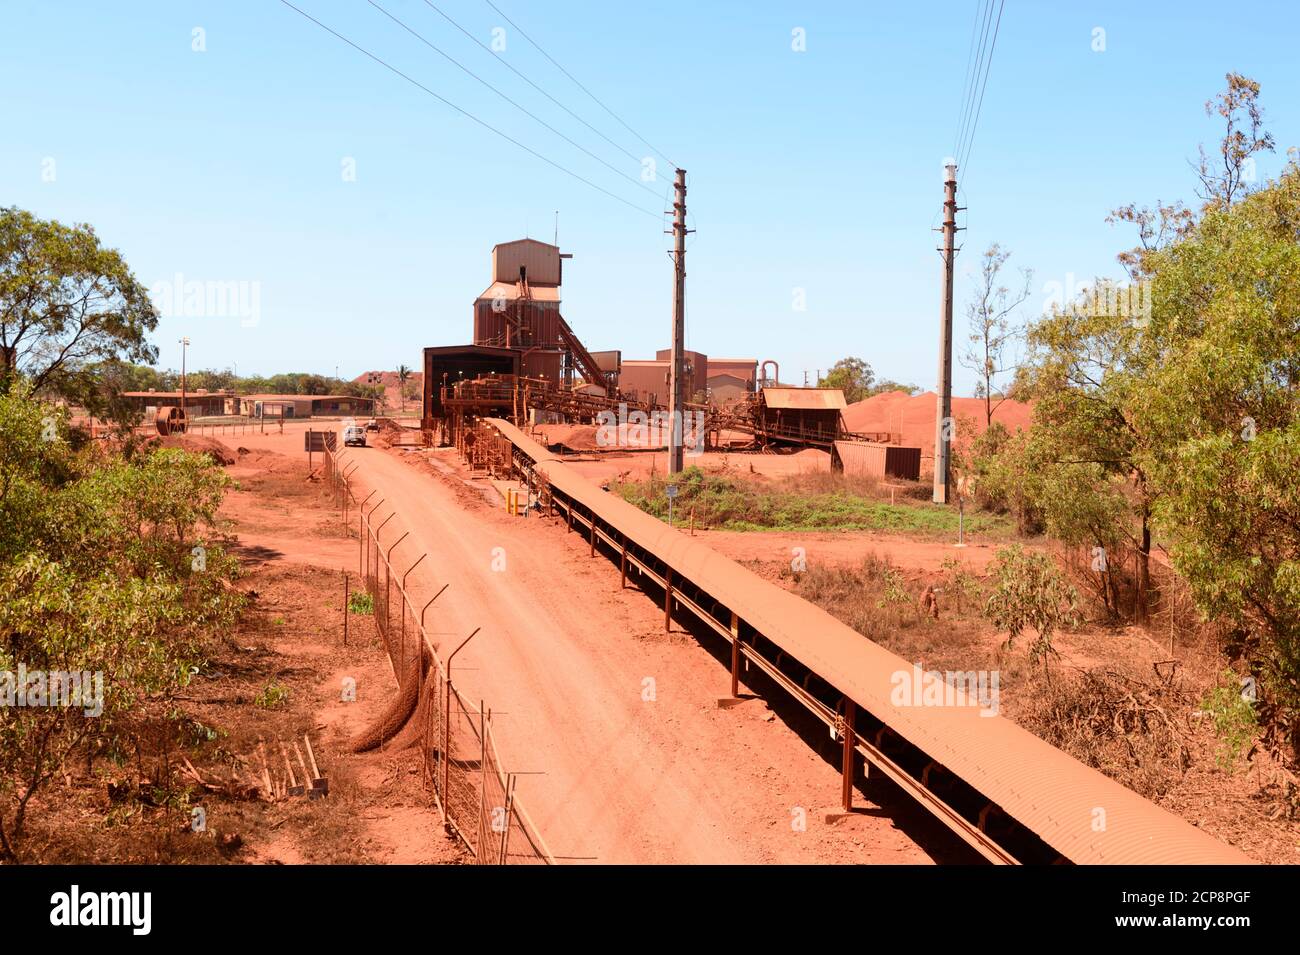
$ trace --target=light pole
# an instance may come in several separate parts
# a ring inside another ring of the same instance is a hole
[[[186,354],[187,348],[190,343],[189,337],[183,337],[178,341],[182,346],[182,362],[181,385],[181,414],[182,420],[186,419],[187,410],[186,405]]]

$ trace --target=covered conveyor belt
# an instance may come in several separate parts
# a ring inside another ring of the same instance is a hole
[[[987,859],[996,863],[1159,864],[1244,864],[1252,860],[982,706],[959,688],[950,687],[858,633],[816,606],[768,582],[708,547],[595,486],[505,420],[488,421],[513,445],[516,464],[525,476],[548,485],[552,503],[574,529],[584,531],[594,552],[599,547],[645,583],[663,592],[666,610],[685,608],[732,647],[733,694],[741,663],[757,667],[846,740],[846,778],[850,778],[854,753],[891,779]],[[932,690],[900,705],[904,685]]]

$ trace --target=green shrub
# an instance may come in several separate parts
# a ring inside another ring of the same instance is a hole
[[[1201,709],[1211,717],[1220,745],[1215,761],[1224,769],[1231,769],[1245,747],[1252,741],[1259,727],[1253,699],[1250,693],[1244,691],[1236,674],[1230,669],[1224,669],[1219,682],[1201,702]]]
[[[68,440],[63,412],[16,392],[0,396],[0,671],[47,674],[91,673],[91,685],[70,705],[0,706],[0,860],[15,861],[33,797],[56,769],[74,755],[113,751],[130,731],[129,723],[142,709],[164,705],[200,671],[213,638],[233,624],[245,599],[230,586],[236,562],[210,541],[218,527],[217,511],[229,479],[202,456],[168,449],[127,458],[88,445],[76,450]]]
[[[289,701],[290,693],[288,689],[274,680],[264,685],[254,701],[255,705],[264,709],[273,709],[283,706]]]
[[[795,475],[775,481],[723,472],[705,472],[695,465],[684,470],[674,481],[679,491],[672,505],[675,525],[693,520],[696,526],[740,531],[761,530],[875,530],[955,536],[959,519],[955,509],[911,501],[906,493],[895,505],[886,501],[876,480],[829,473]],[[667,483],[657,478],[648,481],[613,483],[610,489],[628,502],[662,520],[668,519]],[[967,533],[1009,534],[1008,519],[988,513],[966,516]]]
[[[1058,655],[1053,646],[1053,635],[1060,627],[1076,625],[1078,618],[1078,595],[1074,587],[1066,581],[1049,555],[1036,552],[1027,552],[1019,544],[999,549],[992,568],[993,591],[985,606],[985,615],[998,627],[1009,632],[1004,648],[1011,650],[1015,640],[1031,627],[1038,634],[1029,652],[1030,663],[1043,662],[1045,667],[1049,656]]]

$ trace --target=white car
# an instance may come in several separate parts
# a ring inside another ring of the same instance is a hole
[[[343,428],[343,442],[345,446],[366,446],[366,434],[364,428],[354,425]]]

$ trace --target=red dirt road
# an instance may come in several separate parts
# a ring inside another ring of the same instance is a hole
[[[483,699],[491,711],[505,769],[521,773],[519,797],[561,861],[721,863],[804,862],[927,863],[931,856],[859,793],[855,799],[869,810],[833,826],[821,817],[839,798],[839,773],[757,698],[725,711],[715,705],[727,688],[727,672],[686,633],[663,634],[661,611],[638,590],[620,591],[617,569],[602,558],[595,558],[557,522],[506,517],[503,508],[476,502],[459,480],[437,474],[414,455],[368,447],[348,454],[359,465],[352,478],[362,497],[374,489],[380,519],[397,509],[381,536],[386,547],[410,530],[393,554],[395,567],[409,567],[424,551],[429,553],[408,581],[418,606],[446,582],[451,585],[429,613],[442,656],[477,626],[483,630],[455,660],[452,676],[467,699]],[[278,450],[305,462],[301,425],[289,425],[283,435],[249,435],[228,439],[231,445]],[[806,814],[806,829],[791,824]],[[434,456],[451,463],[448,452]]]

